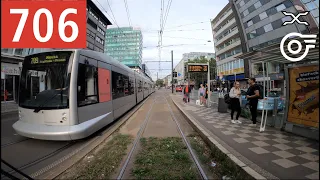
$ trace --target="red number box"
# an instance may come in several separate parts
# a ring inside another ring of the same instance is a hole
[[[1,0],[1,42],[2,48],[86,48],[86,0],[41,0]]]

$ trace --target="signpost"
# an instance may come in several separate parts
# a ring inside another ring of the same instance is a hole
[[[194,72],[207,72],[207,78],[208,80],[207,79],[208,88],[207,86],[208,90],[208,93],[211,93],[210,88],[210,77],[209,62],[207,63],[188,63],[188,74]],[[209,101],[210,103],[210,94],[208,94],[208,101],[207,99],[208,106],[210,106]]]

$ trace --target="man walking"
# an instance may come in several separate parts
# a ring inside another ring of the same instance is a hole
[[[249,78],[248,82],[250,86],[248,89],[246,97],[249,102],[251,115],[252,117],[252,124],[248,125],[251,126],[256,126],[257,110],[258,100],[260,96],[259,90],[260,88],[256,83],[256,82],[255,78]]]

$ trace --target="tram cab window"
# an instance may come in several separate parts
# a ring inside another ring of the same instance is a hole
[[[78,106],[83,106],[98,103],[98,84],[97,71],[97,67],[91,65],[83,64],[79,63],[78,72],[78,98]]]

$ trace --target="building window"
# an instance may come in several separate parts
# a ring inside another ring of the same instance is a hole
[[[251,13],[254,11],[255,11],[255,7],[253,5],[248,8],[248,12]]]
[[[78,70],[78,83],[77,81],[78,87],[78,106],[83,106],[98,103],[98,90],[97,86],[98,82],[97,75],[97,67],[96,67],[89,65],[79,63]]]
[[[244,17],[248,15],[249,13],[250,12],[246,9],[247,10],[243,11],[243,15]]]
[[[103,35],[104,37],[105,33],[98,25],[97,27],[97,31]]]
[[[307,7],[309,11],[311,11],[317,8],[315,3],[312,1],[311,2],[306,4]]]
[[[248,34],[248,39],[251,39],[257,37],[257,33],[256,30],[254,30],[249,33]]]
[[[259,14],[260,20],[262,20],[268,17],[267,13],[266,12],[262,12],[264,13]]]
[[[90,19],[89,17],[87,20],[87,24],[88,24],[95,29],[97,29],[97,24]]]
[[[251,20],[247,22],[247,26],[250,27],[252,24],[253,26],[253,24],[252,20]]]
[[[262,6],[261,2],[259,1],[255,3],[254,6],[256,9],[257,9]]]
[[[239,6],[241,7],[241,6],[245,5],[244,1],[243,0],[239,2]]]
[[[282,19],[279,19],[271,23],[273,28],[273,29],[277,29],[282,27],[283,21],[282,23]]]
[[[273,30],[272,24],[271,23],[264,26],[265,33],[266,32],[268,32]]]
[[[276,7],[277,12],[281,12],[282,10],[286,9],[285,5],[283,4],[281,4],[277,6]]]

